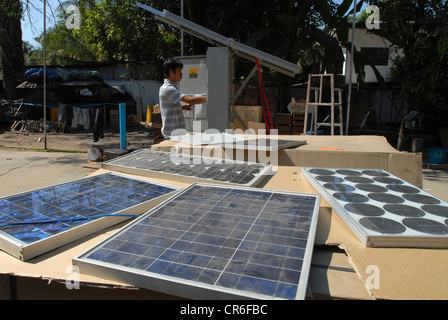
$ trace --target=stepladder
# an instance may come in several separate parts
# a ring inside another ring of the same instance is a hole
[[[308,78],[307,93],[305,109],[304,129],[302,133],[307,134],[308,132],[308,121],[310,121],[309,132],[314,135],[318,135],[318,129],[325,126],[330,127],[330,134],[335,135],[335,127],[339,127],[339,131],[340,135],[343,135],[343,119],[342,96],[343,89],[335,88],[334,78],[334,74],[309,74]],[[336,108],[338,108],[338,120],[336,123]],[[311,115],[311,119],[309,119],[309,115]]]

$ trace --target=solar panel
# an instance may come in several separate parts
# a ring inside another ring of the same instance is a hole
[[[306,141],[300,140],[288,140],[273,138],[258,138],[254,139],[248,139],[244,141],[238,141],[231,144],[229,143],[222,146],[226,148],[250,150],[265,151],[277,151],[283,149],[295,147],[306,144]]]
[[[448,203],[430,194],[383,170],[361,169],[307,168],[303,168],[303,174],[366,246],[379,247],[419,247],[442,248],[448,247]]]
[[[259,151],[276,151],[282,149],[294,147],[306,144],[306,141],[302,140],[292,140],[278,139],[278,136],[273,136],[266,138],[246,138],[226,133],[213,133],[208,134],[200,134],[186,135],[173,137],[170,139],[194,146],[207,145],[219,145],[224,148],[231,149],[258,150]]]
[[[154,151],[149,149],[141,149],[124,156],[103,163],[102,168],[114,171],[145,176],[175,179],[179,181],[196,182],[209,182],[248,186],[255,186],[269,175],[272,170],[272,166],[260,163],[237,161],[191,155],[182,153]]]
[[[141,214],[162,201],[170,194],[180,188],[113,173],[106,173],[10,196],[0,199],[0,249],[24,261],[63,245],[80,237]]]
[[[245,141],[245,138],[226,133],[205,133],[201,134],[196,134],[176,136],[172,136],[170,139],[194,146],[205,145],[216,145],[216,144],[220,145],[228,143],[232,143],[240,141]]]
[[[218,299],[241,298],[264,299],[304,299],[308,276],[321,195],[195,183],[134,221],[115,234],[79,256],[73,259],[80,272],[127,282],[138,287],[192,299]]]

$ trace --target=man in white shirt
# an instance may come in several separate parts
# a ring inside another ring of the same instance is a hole
[[[185,129],[185,119],[182,110],[191,110],[192,106],[204,103],[208,100],[206,96],[189,96],[179,91],[178,84],[182,78],[183,63],[177,59],[171,58],[165,61],[163,66],[164,82],[159,91],[159,104],[161,109],[162,123],[162,133],[165,139],[169,139],[172,132],[176,129]],[[182,107],[181,102],[188,104],[186,106]]]

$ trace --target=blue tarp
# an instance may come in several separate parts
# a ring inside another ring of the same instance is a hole
[[[65,80],[63,81],[70,80],[101,80],[101,74],[96,71],[82,71],[76,70],[70,71],[66,71],[61,68],[56,68],[56,71],[50,69],[46,69],[47,80],[59,80],[57,81]],[[32,81],[43,80],[43,75],[44,71],[42,67],[40,68],[31,68],[25,72],[25,80]]]
[[[43,68],[34,68],[30,69],[25,72],[25,76],[26,80],[33,81],[39,80],[43,80],[44,71]],[[60,77],[55,73],[57,72],[47,69],[46,72],[46,78],[49,80],[60,80]]]

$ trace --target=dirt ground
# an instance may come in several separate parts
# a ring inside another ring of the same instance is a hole
[[[33,150],[44,151],[45,149],[49,151],[76,152],[87,152],[92,146],[88,144],[93,142],[93,132],[85,131],[58,133],[47,133],[45,138],[44,133],[34,133],[20,132],[4,131],[0,133],[0,148],[4,149],[23,150]],[[153,135],[144,128],[136,127],[127,129],[126,136],[126,142],[127,150],[135,150],[143,148],[149,148],[153,143]],[[116,149],[120,149],[120,133],[115,130],[109,130],[105,129],[104,133],[104,137],[97,142],[104,143],[103,150]],[[46,141],[46,149],[45,146],[45,139]]]

